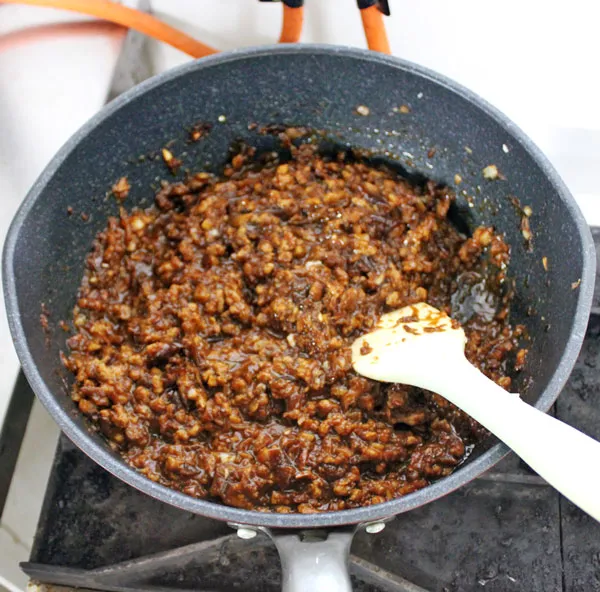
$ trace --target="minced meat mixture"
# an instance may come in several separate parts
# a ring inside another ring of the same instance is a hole
[[[467,357],[498,383],[508,389],[507,365],[514,366],[516,340],[521,330],[508,324],[509,291],[503,288],[510,250],[493,228],[477,228],[470,239],[459,233],[446,217],[454,195],[431,182],[417,188],[392,171],[342,156],[326,159],[310,143],[293,148],[290,161],[250,166],[248,152],[235,156],[220,179],[206,173],[190,174],[185,182],[163,183],[150,210],[121,211],[95,239],[74,309],[75,335],[69,339],[65,364],[75,375],[72,398],[129,464],[151,479],[192,496],[259,511],[306,512],[340,510],[378,503],[410,493],[451,472],[483,433],[481,427],[438,395],[398,384],[383,384],[359,376],[351,369],[351,342],[374,327],[382,313],[422,300],[461,318],[468,336]]]

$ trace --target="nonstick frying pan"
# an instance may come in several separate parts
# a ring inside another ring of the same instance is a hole
[[[126,174],[132,186],[125,207],[149,206],[153,197],[152,185],[170,175],[161,159],[150,157],[168,143],[187,169],[218,171],[226,161],[231,144],[241,139],[269,150],[273,137],[258,135],[250,124],[302,125],[325,131],[333,144],[368,149],[374,158],[386,159],[417,181],[424,176],[454,186],[456,174],[462,178],[454,214],[466,230],[480,224],[491,224],[504,233],[512,251],[510,273],[516,287],[512,321],[526,325],[530,337],[528,363],[515,382],[527,401],[546,411],[554,402],[574,365],[585,333],[591,303],[595,266],[594,249],[589,229],[568,190],[543,155],[515,125],[480,98],[446,78],[399,59],[355,49],[313,45],[291,45],[242,50],[201,59],[155,77],[113,101],[69,140],[35,183],[11,225],[4,252],[4,287],[11,331],[23,369],[35,392],[68,437],[104,468],[142,492],[185,510],[245,527],[240,533],[251,537],[257,529],[265,529],[276,542],[282,560],[285,590],[349,590],[346,559],[354,530],[361,525],[375,532],[386,519],[439,498],[480,475],[508,453],[506,447],[493,438],[479,444],[458,471],[424,489],[387,503],[341,512],[281,515],[242,510],[186,496],[152,482],[125,464],[87,424],[72,402],[58,352],[65,349],[66,334],[57,326],[60,319],[69,319],[87,254],[95,235],[117,211],[117,203],[105,195],[116,180]],[[212,124],[212,131],[196,143],[186,143],[189,127],[199,122]],[[532,241],[525,240],[521,226],[524,205],[531,207]],[[497,179],[485,179],[481,171],[491,164],[501,173]],[[48,332],[39,324],[43,305],[50,320]]]

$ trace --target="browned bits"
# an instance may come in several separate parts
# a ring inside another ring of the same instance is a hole
[[[506,376],[505,376],[503,377],[502,377],[497,381],[498,385],[507,390],[511,387],[512,381],[510,377]]]
[[[474,236],[479,243],[482,247],[486,247],[490,245],[492,241],[493,237],[493,228],[478,228],[476,231]]]
[[[191,127],[189,134],[189,138],[191,142],[196,142],[203,138],[211,132],[212,126],[210,123],[204,122],[198,122]]]
[[[521,219],[521,232],[526,242],[530,243],[533,237],[530,226],[529,217],[524,214]]]
[[[360,349],[360,354],[363,355],[367,355],[373,351],[372,348],[367,341],[363,341],[363,342]]]
[[[130,189],[130,185],[127,177],[121,177],[112,187],[112,193],[118,200],[122,201],[126,199],[129,193]]]
[[[71,352],[63,360],[75,377],[71,396],[80,409],[131,465],[152,480],[196,497],[212,499],[243,508],[286,513],[338,510],[378,503],[412,492],[449,473],[460,463],[469,445],[485,433],[474,421],[437,395],[401,385],[385,385],[359,376],[352,371],[350,344],[375,327],[380,316],[391,309],[424,301],[449,313],[459,275],[480,273],[501,295],[500,278],[508,263],[509,249],[493,228],[478,228],[469,239],[459,234],[446,218],[453,194],[431,182],[418,189],[388,170],[338,158],[325,159],[307,144],[292,149],[292,159],[261,168],[250,166],[248,149],[233,157],[222,179],[198,172],[179,183],[163,183],[150,210],[121,211],[98,236],[90,253],[73,315],[74,334],[67,340]],[[474,316],[465,323],[467,358],[507,389],[507,360],[517,347],[508,319],[509,296],[502,296],[495,317]],[[175,157],[166,149],[166,162]]]
[[[485,167],[482,172],[485,179],[490,180],[496,180],[500,178],[500,174],[498,169],[497,166],[492,164]]]
[[[174,156],[171,151],[167,148],[163,148],[161,151],[162,156],[165,163],[174,175],[182,165],[182,161]]]
[[[50,345],[51,334],[50,323],[50,312],[48,308],[44,302],[41,302],[41,313],[39,317],[40,324],[45,337],[45,341],[46,347]]]
[[[517,352],[515,364],[515,368],[518,372],[524,368],[528,351],[527,349],[521,349]]]

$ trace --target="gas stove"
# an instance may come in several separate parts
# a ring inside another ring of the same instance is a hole
[[[433,503],[394,518],[380,533],[357,532],[351,551],[351,572],[356,592],[507,592],[517,591],[572,592],[600,591],[600,524],[581,512],[511,454],[492,470],[457,491]],[[250,540],[241,539],[226,524],[184,512],[146,496],[110,475],[62,437],[59,441],[31,556],[21,567],[33,580],[48,584],[127,592],[137,590],[189,590],[223,592],[238,590],[252,592],[280,590],[281,571],[276,550],[268,537],[261,534]],[[553,410],[559,418],[600,439],[600,314],[600,293],[597,294],[583,347],[572,376]],[[20,381],[19,399],[31,398],[26,381]],[[594,229],[595,243],[600,250],[600,229]]]
[[[551,488],[512,453],[495,468],[446,497],[393,519],[378,533],[357,532],[351,550],[350,567],[355,591],[361,592],[600,592],[600,525]],[[106,472],[71,444],[65,437],[60,437],[30,558],[21,568],[34,582],[100,590],[129,592],[140,590],[165,591],[189,590],[223,592],[238,590],[264,592],[280,590],[281,571],[277,552],[266,534],[245,540],[225,524],[179,510],[140,493]],[[573,373],[553,410],[559,418],[600,440],[600,280],[584,343]],[[15,391],[9,424],[13,426],[13,447],[18,440],[18,425],[24,423],[33,394],[21,376]],[[591,229],[600,256],[600,228]]]
[[[351,569],[354,589],[359,592],[531,592],[600,592],[600,525],[565,500],[512,454],[493,469],[459,490],[435,502],[395,518],[379,533],[358,532],[351,547]],[[50,585],[130,592],[139,590],[258,591],[280,590],[281,580],[279,558],[270,538],[261,534],[247,541],[225,524],[187,513],[149,498],[111,476],[62,437],[57,448],[30,558],[22,567],[37,588],[47,589]],[[560,418],[600,440],[600,343],[600,282],[599,287],[583,348],[573,373],[553,412]],[[8,488],[34,396],[21,373],[12,396],[0,444],[0,511]],[[139,59],[145,48],[137,35],[129,34],[109,95],[110,99],[148,75],[147,61]],[[600,229],[593,229],[596,246],[600,249]]]

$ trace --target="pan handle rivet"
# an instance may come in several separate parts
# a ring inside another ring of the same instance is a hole
[[[382,531],[385,527],[385,523],[383,522],[376,522],[368,524],[367,524],[365,528],[366,532],[370,534],[376,534]]]
[[[237,536],[242,539],[251,539],[255,537],[256,537],[257,533],[255,530],[247,528],[237,528]]]

